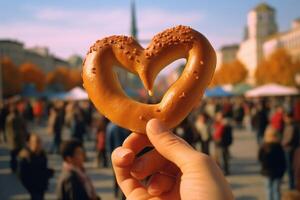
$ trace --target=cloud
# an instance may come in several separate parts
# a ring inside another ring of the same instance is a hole
[[[59,56],[67,57],[74,53],[78,53],[84,55],[90,45],[96,40],[108,35],[119,34],[126,35],[130,33],[130,11],[126,9],[122,9],[118,8],[114,9],[75,10],[48,7],[43,8],[32,8],[27,12],[31,14],[30,19],[19,19],[18,21],[7,24],[3,23],[0,26],[0,37],[16,39],[23,41],[28,46],[48,46],[51,52]],[[139,38],[150,40],[156,33],[174,25],[181,24],[196,26],[205,16],[199,12],[183,11],[179,13],[173,11],[156,8],[145,8],[137,11],[137,15],[139,34]]]

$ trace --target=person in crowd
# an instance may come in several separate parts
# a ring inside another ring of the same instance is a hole
[[[106,142],[107,157],[110,158],[110,156],[113,151],[113,150],[122,145],[125,139],[129,136],[130,132],[127,130],[118,126],[111,122],[110,121],[106,128],[106,139],[105,144]],[[119,188],[116,179],[114,179],[114,194],[116,198],[120,195],[121,199],[125,199],[124,195],[123,194],[119,195]]]
[[[224,114],[222,115],[226,118],[232,118],[233,116],[233,107],[232,103],[231,103],[229,98],[224,98],[222,101],[222,109],[220,111]]]
[[[106,151],[105,145],[106,131],[106,124],[103,117],[99,121],[98,127],[97,130],[97,142],[96,146],[97,154],[97,160],[98,166],[107,167],[108,167],[108,163]]]
[[[256,112],[254,115],[254,124],[256,131],[256,136],[258,145],[261,145],[263,141],[265,131],[268,124],[268,121],[269,109],[268,109],[266,100],[261,100],[263,101],[258,102],[256,106]]]
[[[90,127],[92,122],[93,116],[93,112],[94,108],[92,102],[88,101],[87,103],[87,107],[85,109],[83,113],[84,113],[84,118],[86,125]]]
[[[276,130],[273,126],[269,126],[266,130],[264,137],[264,141],[259,150],[258,157],[261,164],[261,174],[266,177],[267,183],[267,194],[268,200],[280,200],[280,192],[281,180],[284,174],[286,167],[284,151],[280,143],[280,140]]]
[[[295,179],[294,177],[295,182],[295,186],[296,190],[298,190],[300,193],[300,145],[295,151],[294,155],[294,159],[293,168]]]
[[[78,106],[77,103],[78,102],[70,101],[66,104],[65,111],[65,116],[64,123],[67,127],[71,127],[72,126],[72,122],[74,117],[74,114],[77,109]]]
[[[52,110],[51,110],[48,122],[49,133],[53,135],[53,140],[50,152],[53,153],[58,153],[62,138],[62,131],[64,123],[64,114],[63,107],[62,108],[61,104],[56,104]]]
[[[39,124],[41,123],[41,121],[43,113],[43,102],[39,99],[35,101],[33,105],[33,112],[35,119],[38,125]]]
[[[45,152],[42,146],[42,142],[39,136],[35,134],[31,134],[28,141],[28,145],[20,151],[19,156],[19,165],[18,172],[20,180],[23,185],[27,190],[31,196],[31,200],[43,200],[45,192],[48,187],[48,182],[50,178],[54,176],[54,170],[48,168],[47,163],[47,157]]]
[[[31,122],[32,122],[34,118],[33,109],[31,104],[29,100],[26,100],[25,103],[24,111],[23,116],[26,121]]]
[[[284,111],[282,106],[281,105],[277,105],[275,109],[275,111],[271,117],[270,121],[270,125],[277,131],[277,135],[278,133],[280,140],[282,137],[284,125],[284,119],[283,121],[284,115]]]
[[[243,120],[243,125],[248,132],[252,131],[253,130],[252,125],[252,112],[251,114],[252,109],[251,109],[252,104],[246,101],[243,104],[244,115]]]
[[[292,113],[293,109],[293,105],[291,96],[286,96],[283,101],[282,105],[284,112],[288,113]]]
[[[183,140],[175,135],[167,129],[163,123],[158,120],[154,119],[148,122],[146,132],[147,135],[133,133],[127,138],[122,146],[114,150],[112,157],[113,168],[117,178],[118,183],[128,199],[157,199],[166,200],[177,199],[188,200],[192,199],[227,200],[234,200],[230,187],[216,163],[208,156],[195,150]],[[140,150],[151,144],[155,147],[155,150],[149,152],[140,157],[136,156]],[[139,180],[147,179],[147,177],[152,176],[146,185],[142,184]]]
[[[22,117],[24,117],[24,113],[25,109],[26,99],[22,99],[24,98],[17,100],[15,106],[16,104],[16,107],[19,113]]]
[[[293,119],[292,113],[286,113],[284,116],[284,121],[285,123],[284,128],[282,141],[281,143],[284,149],[285,153],[287,169],[287,171],[289,179],[289,186],[290,190],[295,188],[295,184],[293,166],[293,161],[294,153],[299,144],[299,131]]]
[[[17,156],[20,150],[25,146],[25,142],[28,134],[27,133],[26,125],[24,120],[17,109],[14,103],[10,107],[10,111],[6,119],[5,129],[6,131],[7,137],[7,141],[9,146],[11,159],[10,160],[10,167],[12,171],[12,172],[16,172],[17,168]]]
[[[5,102],[0,102],[0,142],[6,142],[7,140],[5,129],[5,125],[6,119],[9,113],[8,104],[4,103]]]
[[[233,117],[238,128],[242,128],[243,124],[242,122],[243,122],[244,117],[245,113],[244,112],[244,108],[241,100],[239,98],[235,104],[234,103],[233,110]]]
[[[82,142],[83,142],[84,135],[86,134],[86,125],[83,114],[82,110],[79,108],[77,108],[74,113],[72,122],[71,123],[71,127],[72,137],[77,139]]]
[[[213,139],[215,143],[215,158],[218,164],[223,168],[225,175],[229,175],[229,148],[233,141],[232,132],[232,128],[228,120],[223,117],[223,113],[219,111],[216,115],[215,122],[213,126],[214,127],[213,138]]]
[[[192,123],[190,122],[189,117],[186,117],[176,128],[175,133],[182,138],[192,146],[195,146],[195,142],[197,141],[196,136],[195,129]]]
[[[61,149],[61,153],[63,160],[62,172],[59,178],[57,186],[57,200],[96,200],[101,199],[97,195],[94,187],[91,180],[88,176],[85,170],[84,166],[85,156],[85,152],[81,142],[75,139],[71,139],[62,143]]]
[[[297,97],[294,102],[293,107],[293,117],[295,121],[298,126],[299,131],[300,129],[300,97]]]
[[[215,117],[216,109],[217,109],[216,106],[216,101],[215,103],[214,99],[208,99],[206,104],[204,106],[205,113],[207,113],[210,119],[213,119]]]
[[[209,146],[211,139],[211,131],[210,127],[208,123],[208,116],[204,113],[199,113],[199,114],[196,119],[195,126],[196,132],[198,133],[200,137],[201,149],[202,153],[209,155]]]

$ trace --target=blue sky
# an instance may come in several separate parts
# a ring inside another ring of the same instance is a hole
[[[0,15],[0,39],[16,39],[25,43],[25,47],[40,46],[49,46],[51,53],[61,57],[66,58],[74,53],[84,55],[90,45],[96,40],[105,36],[116,34],[121,34],[126,35],[130,33],[130,0],[72,0],[67,1],[57,0],[48,1],[42,0],[13,0],[7,1],[0,0],[0,6],[1,10]],[[223,45],[241,41],[246,20],[247,12],[257,4],[261,2],[267,2],[277,10],[277,20],[280,30],[287,30],[290,26],[291,21],[296,18],[300,17],[300,0],[271,0],[267,1],[257,0],[149,0],[136,0],[137,16],[137,21],[140,39],[150,39],[157,33],[169,27],[179,24],[189,25],[201,32],[210,40],[216,49]]]

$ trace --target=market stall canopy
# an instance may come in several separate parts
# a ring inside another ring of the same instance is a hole
[[[227,97],[232,96],[232,93],[228,91],[226,91],[221,87],[215,87],[211,89],[207,89],[205,92],[205,96],[208,97]]]
[[[65,99],[70,100],[88,100],[88,95],[86,91],[80,87],[75,87],[66,94]]]
[[[43,96],[46,97],[51,100],[65,100],[67,97],[67,93],[65,92],[55,92],[47,91],[43,93]]]
[[[26,84],[23,88],[21,92],[21,96],[24,97],[28,97],[37,98],[41,96],[41,92],[40,94],[36,89],[35,85],[33,84]]]
[[[299,94],[299,90],[293,87],[289,87],[276,84],[265,84],[267,85],[260,86],[246,92],[245,95],[247,97],[258,97],[275,96],[284,96],[295,95]]]
[[[236,85],[233,87],[232,94],[233,92],[233,94],[238,96],[243,95],[248,91],[253,88],[251,85],[245,83],[241,83]]]

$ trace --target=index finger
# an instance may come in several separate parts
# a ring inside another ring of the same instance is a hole
[[[153,146],[147,136],[148,135],[142,134],[141,134],[133,132],[127,137],[122,146],[126,148],[131,149],[135,154],[136,155],[140,152],[146,147],[153,147]]]
[[[134,155],[132,151],[123,147],[119,147],[113,151],[112,156],[112,163],[118,184],[125,195],[126,197],[138,195],[147,195],[150,197],[145,187],[136,179],[131,176],[130,172],[132,164],[134,159]]]

